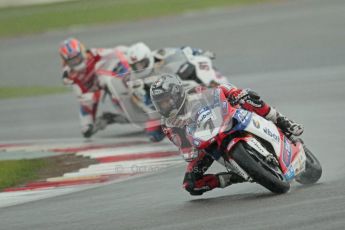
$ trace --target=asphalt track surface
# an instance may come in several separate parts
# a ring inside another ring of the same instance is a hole
[[[172,17],[114,26],[104,26],[67,32],[84,39],[88,44],[108,46],[115,43],[128,43],[138,40],[144,40],[154,47],[186,44],[214,50],[218,54],[217,65],[228,74],[233,74],[230,78],[234,84],[255,89],[269,102],[294,119],[305,125],[304,140],[323,164],[324,173],[319,183],[312,186],[293,185],[289,193],[277,196],[255,184],[243,184],[212,191],[200,197],[191,197],[181,187],[185,165],[177,166],[157,174],[76,193],[0,209],[1,229],[91,229],[254,229],[344,229],[345,221],[345,158],[344,154],[345,138],[343,133],[345,113],[344,93],[345,85],[345,31],[345,0],[298,0],[279,3],[210,12],[202,14],[192,14],[181,17]],[[2,101],[0,108],[1,140],[20,140],[43,138],[79,138],[75,104],[68,94],[34,99]],[[54,52],[56,45],[66,34],[61,31],[16,39],[4,39],[0,41],[0,66],[3,84],[17,84],[21,78],[25,83],[35,82],[45,85],[59,84],[57,63],[59,58]],[[115,138],[120,134],[110,128],[96,137]],[[129,135],[137,130],[133,129],[125,133]],[[35,51],[35,58],[29,58]]]

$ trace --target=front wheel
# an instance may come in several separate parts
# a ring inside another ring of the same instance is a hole
[[[320,163],[316,157],[313,154],[307,147],[303,145],[304,150],[306,155],[306,162],[305,171],[296,177],[296,181],[302,184],[312,184],[317,182],[320,178],[322,174],[322,168]]]
[[[252,149],[244,143],[240,142],[234,147],[234,149],[231,154],[231,156],[234,160],[242,169],[248,173],[248,174],[253,180],[269,190],[274,193],[280,194],[288,192],[290,188],[290,183],[285,180],[282,174],[278,173],[277,171],[272,168],[260,158],[254,149]]]

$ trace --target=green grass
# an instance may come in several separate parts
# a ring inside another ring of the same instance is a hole
[[[23,97],[28,97],[44,95],[50,94],[54,94],[68,92],[68,89],[64,87],[47,87],[33,86],[31,87],[0,87],[0,99],[16,98]]]
[[[234,5],[256,3],[263,2],[269,0],[79,0],[76,1],[37,6],[15,7],[4,8],[0,9],[0,36],[11,36],[31,33],[40,32],[52,29],[64,28],[72,26],[80,25],[126,21],[132,21],[147,18],[152,18],[165,15],[178,14],[192,10],[198,10],[213,7],[221,7]]]
[[[29,181],[32,181],[38,178],[38,171],[47,165],[45,159],[34,159],[32,160],[12,160],[0,161],[0,190],[5,188],[17,186]]]

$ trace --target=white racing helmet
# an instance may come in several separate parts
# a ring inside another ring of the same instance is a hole
[[[154,57],[151,50],[150,49],[147,45],[141,42],[137,43],[136,43],[129,48],[127,53],[129,65],[130,65],[132,69],[136,76],[141,77],[146,77],[152,73],[154,65]]]

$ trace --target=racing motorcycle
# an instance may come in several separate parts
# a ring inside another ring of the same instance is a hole
[[[192,95],[187,107],[188,121],[186,125],[187,134],[195,148],[205,151],[228,170],[242,177],[244,181],[251,182],[256,182],[274,193],[286,193],[290,188],[291,181],[295,180],[302,184],[309,184],[316,183],[322,175],[322,169],[320,163],[313,153],[309,150],[301,139],[290,137],[286,135],[273,123],[256,114],[240,108],[236,106],[232,106],[220,89],[213,89],[201,94],[196,94]]]
[[[211,59],[204,55],[193,55],[191,48],[187,47],[183,49],[174,49],[170,48],[164,49],[164,58],[162,51],[157,51],[162,59],[162,61],[157,64],[155,69],[149,77],[139,78],[135,72],[130,72],[127,61],[121,54],[117,54],[120,61],[114,71],[112,82],[108,84],[109,94],[118,99],[122,109],[121,112],[128,122],[142,128],[145,126],[148,119],[153,120],[157,120],[161,118],[155,110],[150,98],[149,91],[151,84],[156,81],[160,73],[175,73],[178,75],[186,90],[195,89],[199,87],[215,87],[220,84],[227,83],[226,78],[222,75],[213,67]]]
[[[228,82],[225,76],[218,71],[214,66],[212,61],[215,57],[215,54],[209,51],[204,51],[197,49],[193,49],[189,46],[181,48],[168,48],[162,49],[155,51],[155,58],[161,60],[161,64],[160,73],[173,73],[180,77],[181,81],[193,81],[197,83],[206,87],[214,87],[220,84],[224,84]]]

